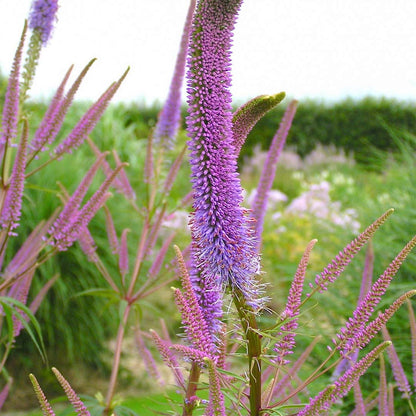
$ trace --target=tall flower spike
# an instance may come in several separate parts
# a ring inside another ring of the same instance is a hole
[[[28,92],[31,87],[35,74],[39,59],[42,46],[45,46],[50,38],[53,27],[56,17],[58,6],[57,0],[35,0],[32,4],[32,9],[29,18],[29,28],[33,31],[30,39],[29,46],[24,67],[24,72],[22,76],[22,81],[20,97],[20,102],[22,103],[28,98]]]
[[[196,269],[201,273],[201,278],[227,285],[240,291],[249,305],[256,310],[263,305],[262,288],[255,278],[260,268],[253,235],[247,215],[241,206],[242,198],[242,191],[237,172],[236,156],[232,144],[232,123],[230,86],[231,82],[230,66],[231,62],[230,52],[232,33],[239,8],[243,0],[199,0],[194,17],[190,45],[188,80],[188,94],[189,114],[187,118],[189,137],[190,158],[194,203],[194,213],[191,222],[192,243]]]
[[[44,150],[44,146],[48,140],[54,128],[55,119],[59,111],[63,101],[65,87],[73,68],[73,64],[67,72],[64,78],[56,91],[46,112],[37,130],[36,131],[31,143],[30,148],[35,151],[39,151]]]
[[[411,335],[412,361],[413,383],[414,388],[415,386],[416,388],[416,321],[414,311],[411,303],[408,299],[407,301],[408,310],[409,314],[409,318]]]
[[[8,228],[10,235],[17,235],[12,231],[18,227],[21,214],[25,177],[26,159],[26,153],[28,137],[28,125],[27,120],[24,120],[23,125],[23,129],[21,139],[16,154],[9,185],[2,208],[0,222],[3,227]]]
[[[87,409],[84,404],[77,395],[68,382],[57,369],[53,367],[52,370],[64,390],[66,395],[71,403],[77,414],[77,416],[90,416],[90,412]]]
[[[379,403],[379,416],[390,416],[388,410],[388,393],[386,376],[384,356],[382,354],[380,357],[380,383],[378,399]]]
[[[86,194],[93,180],[96,173],[100,166],[103,162],[107,154],[101,154],[94,163],[88,171],[82,180],[80,184],[71,197],[65,202],[64,207],[62,211],[50,229],[49,233],[55,236],[55,238],[59,238],[59,234],[61,230],[67,226],[71,219],[77,212],[80,206],[82,201]]]
[[[2,408],[9,394],[10,389],[13,379],[10,377],[6,384],[0,392],[0,409]]]
[[[195,8],[196,0],[190,0],[190,2],[182,35],[179,52],[177,58],[168,96],[166,101],[158,117],[158,120],[153,135],[156,143],[161,143],[167,148],[171,147],[175,138],[180,125],[181,95],[181,91],[185,70],[186,59],[188,48],[192,19]]]
[[[323,414],[337,401],[346,395],[348,392],[359,379],[367,370],[374,361],[391,343],[390,341],[385,341],[376,347],[342,375],[334,384],[328,387],[309,401],[311,402],[298,413],[298,416],[318,416]]]
[[[19,84],[20,68],[24,43],[27,29],[27,24],[25,23],[18,47],[15,54],[5,96],[5,99],[2,116],[2,133],[0,139],[0,149],[3,154],[5,144],[9,144],[16,137],[19,112]]]
[[[52,409],[41,388],[36,378],[33,374],[30,374],[29,377],[34,389],[40,405],[44,416],[55,416],[55,414]]]
[[[336,256],[336,257],[323,271],[323,272],[317,275],[315,281],[316,286],[321,291],[325,291],[330,283],[335,281],[352,259],[364,245],[369,240],[370,240],[379,227],[385,222],[388,216],[392,214],[394,210],[390,209],[381,216],[362,233],[356,238]]]
[[[58,9],[58,0],[35,0],[32,5],[32,9],[30,14],[29,23],[29,28],[39,33],[41,39],[43,44],[45,45],[49,39],[56,19],[56,13]]]
[[[252,208],[252,217],[256,220],[255,225],[255,232],[258,250],[260,249],[261,237],[269,192],[272,187],[275,176],[278,159],[284,146],[288,134],[297,108],[297,101],[293,100],[288,106],[285,112],[277,132],[273,138],[261,176],[253,203]]]
[[[177,246],[174,247],[177,258],[180,272],[181,282],[184,291],[183,296],[179,291],[175,291],[175,297],[182,314],[185,328],[189,336],[190,340],[199,350],[203,351],[211,357],[215,357],[217,348],[214,343],[214,339],[198,302],[192,285],[190,279],[182,254]]]
[[[391,344],[387,350],[387,353],[389,357],[389,361],[393,370],[393,374],[397,384],[398,388],[402,393],[402,398],[409,398],[412,393],[410,385],[408,381],[404,370],[397,353],[393,343],[391,342],[391,338],[389,333],[385,325],[382,329],[383,338],[388,342],[390,342]]]
[[[122,168],[124,163],[116,168],[111,176],[105,180],[98,190],[93,195],[90,199],[79,212],[77,212],[67,225],[57,232],[53,231],[52,236],[55,240],[55,243],[59,251],[65,251],[74,243],[80,233],[88,224],[98,210],[109,196],[107,192],[114,178]]]
[[[205,361],[208,367],[209,381],[209,399],[210,399],[208,407],[209,410],[208,415],[211,416],[225,416],[226,414],[223,392],[222,394],[221,389],[220,377],[215,365],[213,361],[207,358]]]
[[[288,360],[283,360],[285,356],[292,353],[295,345],[295,337],[298,326],[298,320],[299,310],[301,303],[301,298],[306,270],[309,261],[310,253],[317,241],[315,238],[307,246],[298,267],[290,289],[288,298],[285,309],[282,315],[287,321],[281,327],[278,334],[284,337],[275,345],[274,350],[277,355],[275,359],[278,364],[287,364]]]
[[[389,286],[391,281],[398,271],[401,265],[407,256],[416,244],[416,236],[414,236],[412,240],[406,245],[375,283],[372,286],[365,298],[357,307],[353,313],[353,315],[347,322],[345,326],[337,336],[342,341],[339,348],[349,352],[355,345],[357,339],[364,328],[376,305],[377,305]]]
[[[239,155],[241,149],[248,135],[257,122],[269,111],[279,104],[285,97],[285,93],[283,92],[273,95],[262,95],[254,98],[236,110],[233,116],[232,121],[233,142],[232,143],[234,147],[236,155]]]
[[[80,146],[93,129],[99,120],[116,92],[126,76],[129,70],[128,68],[117,82],[113,83],[89,109],[84,115],[64,141],[56,148],[54,152],[57,157],[61,156],[65,153],[71,153],[76,148]]]

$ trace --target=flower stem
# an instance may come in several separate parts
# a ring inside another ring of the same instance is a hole
[[[109,416],[112,412],[112,402],[116,386],[117,378],[119,370],[121,353],[122,349],[122,342],[124,337],[125,329],[130,312],[131,304],[128,303],[125,307],[121,321],[120,321],[117,335],[115,349],[111,376],[106,397],[106,407],[103,412],[103,416]]]
[[[194,361],[191,366],[186,393],[183,410],[182,416],[191,416],[195,407],[196,401],[193,399],[196,394],[199,379],[200,375],[200,368]]]
[[[251,307],[247,305],[243,295],[240,291],[234,289],[233,298],[241,322],[248,346],[249,372],[249,380],[250,392],[249,396],[250,404],[250,416],[259,416],[261,411],[261,340],[261,336],[258,332],[258,326],[254,312]]]

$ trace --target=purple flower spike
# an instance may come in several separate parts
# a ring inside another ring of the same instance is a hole
[[[237,171],[236,157],[232,143],[232,122],[230,86],[231,82],[230,63],[230,51],[233,28],[242,0],[201,0],[198,4],[194,17],[190,46],[188,78],[188,95],[189,113],[187,120],[190,139],[189,143],[194,203],[194,212],[191,225],[195,266],[203,278],[223,286],[227,285],[241,292],[250,306],[257,310],[263,304],[261,285],[254,279],[260,267],[251,225],[246,213],[241,206],[242,198],[242,191]]]
[[[0,220],[1,225],[4,227],[8,227],[10,235],[16,235],[13,231],[19,224],[21,214],[22,202],[24,188],[26,161],[26,154],[28,134],[28,127],[27,122],[25,119],[21,140],[18,147],[14,163],[9,185],[3,205]]]
[[[191,0],[189,6],[182,35],[180,47],[175,66],[173,77],[171,82],[169,94],[165,104],[159,115],[155,130],[153,135],[156,143],[162,143],[167,147],[171,147],[175,138],[180,125],[181,91],[185,70],[186,59],[188,48],[192,19],[195,8],[196,0]]]
[[[55,150],[55,155],[59,157],[66,153],[72,153],[72,150],[80,146],[93,129],[99,120],[116,92],[130,69],[127,69],[126,71],[118,81],[113,83],[89,109],[84,115],[64,141]]]
[[[369,353],[342,375],[334,384],[329,386],[316,396],[309,401],[311,402],[298,413],[298,416],[316,416],[324,414],[334,403],[346,395],[348,392],[374,361],[391,343],[390,341],[386,341],[376,347]]]
[[[37,397],[41,408],[44,416],[55,416],[55,414],[51,407],[38,382],[36,378],[33,374],[30,374],[29,376]]]
[[[29,19],[29,25],[30,29],[34,30],[39,32],[43,45],[46,45],[49,39],[54,26],[54,23],[56,19],[56,13],[58,9],[58,0],[35,0],[33,4]]]
[[[384,340],[391,344],[387,350],[387,353],[389,357],[389,361],[393,370],[393,374],[395,379],[397,383],[398,388],[402,393],[402,397],[409,399],[412,394],[411,388],[406,376],[404,369],[401,363],[393,343],[391,343],[391,338],[389,333],[386,327],[382,327],[382,332]]]
[[[22,56],[22,52],[24,44],[27,28],[26,24],[25,24],[18,47],[16,51],[6,91],[2,117],[2,132],[0,140],[0,149],[3,151],[4,144],[9,143],[16,137],[19,111],[19,84],[20,68]]]
[[[77,395],[68,382],[57,369],[53,367],[52,370],[65,392],[68,398],[76,412],[78,416],[90,416],[90,412],[87,409],[84,404]]]
[[[276,361],[279,364],[287,364],[288,360],[283,360],[285,356],[292,353],[295,345],[295,333],[298,327],[298,320],[299,310],[301,303],[301,298],[306,270],[308,264],[311,251],[318,240],[314,239],[308,245],[302,257],[291,286],[285,309],[282,315],[288,321],[283,324],[278,334],[284,336],[275,346],[274,350],[277,354]]]
[[[286,110],[279,128],[272,141],[262,173],[257,189],[257,192],[252,207],[252,217],[256,220],[255,225],[255,231],[258,251],[260,249],[261,237],[269,192],[272,187],[276,171],[278,159],[282,151],[296,112],[297,106],[297,101],[293,100],[289,105]]]

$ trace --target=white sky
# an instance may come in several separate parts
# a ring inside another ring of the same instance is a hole
[[[239,101],[261,94],[270,94],[285,90],[290,97],[301,99],[308,97],[335,100],[349,96],[357,98],[368,95],[416,100],[416,0],[245,0],[241,10],[234,39],[233,68],[233,97]],[[94,99],[130,65],[131,71],[116,96],[116,100],[145,102],[149,104],[155,100],[164,101],[168,90],[189,0],[60,0],[59,18],[52,39],[42,54],[32,94],[37,97],[49,97],[60,81],[69,66],[74,62],[76,74],[93,57],[98,57],[77,97]],[[0,0],[0,69],[8,75],[24,20],[30,8],[31,0]]]

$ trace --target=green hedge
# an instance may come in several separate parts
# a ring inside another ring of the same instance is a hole
[[[313,150],[318,143],[325,145],[334,145],[338,148],[342,148],[347,152],[353,152],[356,162],[366,163],[373,153],[373,149],[386,150],[397,150],[395,143],[386,129],[385,124],[408,131],[416,132],[416,103],[404,102],[383,98],[366,98],[358,101],[348,99],[334,103],[327,103],[309,100],[300,103],[288,139],[287,144],[295,147],[298,153],[303,157]],[[269,113],[258,123],[250,134],[243,150],[243,156],[251,154],[255,145],[260,144],[263,149],[267,149],[275,132],[284,111],[284,107],[278,107]]]

